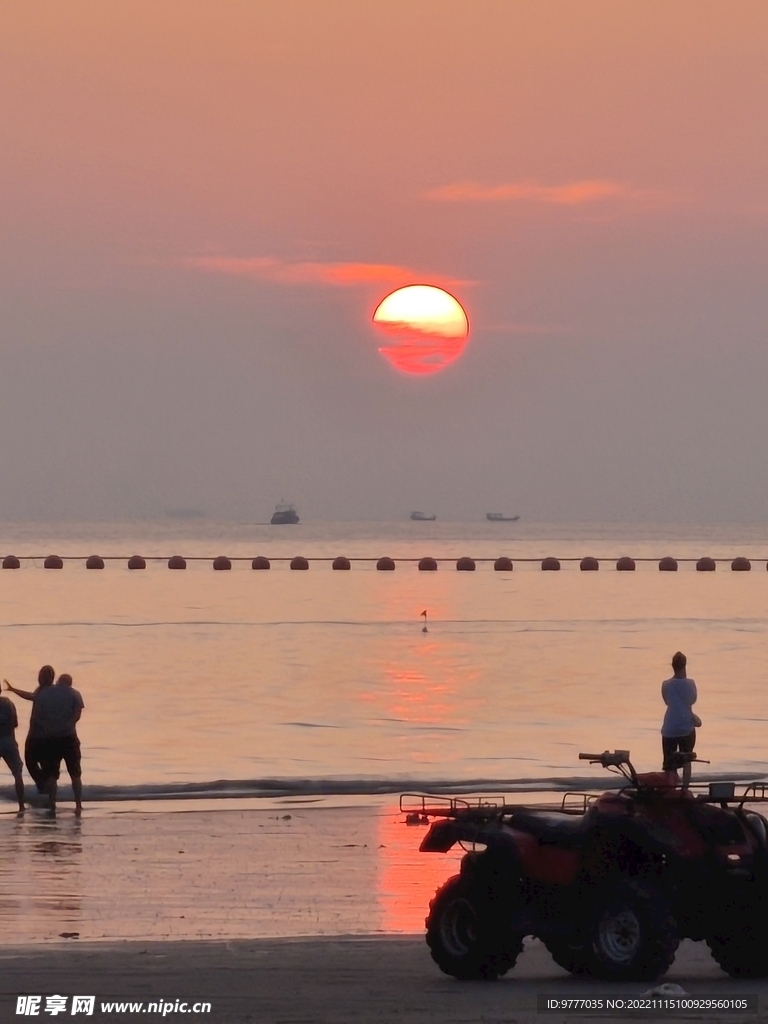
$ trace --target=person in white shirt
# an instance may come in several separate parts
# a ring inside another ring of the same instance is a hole
[[[673,676],[662,683],[661,693],[666,705],[666,710],[661,730],[664,765],[664,771],[671,768],[670,757],[678,751],[688,753],[693,752],[696,739],[696,727],[701,725],[701,721],[691,708],[697,702],[697,688],[694,680],[687,677],[686,669],[687,661],[685,654],[678,651],[672,659]]]

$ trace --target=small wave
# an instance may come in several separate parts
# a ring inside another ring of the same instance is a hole
[[[476,793],[503,793],[593,791],[617,789],[626,784],[623,779],[578,776],[519,778],[431,779],[407,777],[381,778],[372,777],[360,778],[329,777],[308,779],[284,778],[237,780],[219,780],[207,782],[142,784],[121,786],[93,785],[83,787],[84,799],[91,802],[172,801],[203,799],[261,798],[345,796],[382,796],[409,791],[443,796]],[[750,782],[765,779],[765,773],[740,773],[699,773],[694,781],[702,783],[721,781]],[[11,787],[0,790],[0,796],[8,800],[15,799]],[[66,796],[68,788],[62,786],[62,795]]]

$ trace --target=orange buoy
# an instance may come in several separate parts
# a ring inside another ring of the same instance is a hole
[[[187,566],[186,560],[182,556],[174,555],[169,558],[168,565],[168,569],[179,570],[185,570]]]
[[[389,557],[385,556],[377,560],[376,569],[380,571],[395,571],[395,561]]]
[[[457,560],[456,567],[457,571],[475,571],[476,567],[475,561],[471,558],[467,556],[463,556]]]
[[[716,571],[716,563],[712,558],[704,556],[697,561],[696,568],[697,571]]]
[[[49,555],[44,562],[44,568],[49,569],[63,569],[63,561],[58,555]]]
[[[616,571],[635,571],[636,567],[635,561],[630,556],[622,556],[617,560],[616,567]]]
[[[332,569],[337,570],[349,570],[351,566],[350,560],[343,556],[339,556],[334,559],[332,565]]]
[[[751,562],[746,557],[738,556],[731,562],[731,569],[734,571],[751,571]]]
[[[560,561],[554,557],[550,556],[543,559],[541,563],[541,569],[544,571],[559,571],[561,568]]]
[[[20,569],[20,562],[18,558],[13,555],[8,555],[3,559],[2,566],[3,569]]]
[[[512,560],[505,556],[498,557],[494,564],[494,571],[504,571],[506,572],[513,571],[513,565]]]
[[[599,571],[599,561],[595,558],[591,556],[585,556],[580,563],[580,571]]]
[[[146,562],[144,558],[138,555],[134,555],[129,558],[127,565],[129,570],[142,570],[146,568]]]
[[[658,567],[659,571],[670,572],[674,572],[678,571],[678,564],[677,560],[670,556],[666,556],[660,560]]]
[[[421,571],[437,571],[438,566],[436,560],[430,557],[423,557],[418,564],[418,569]]]
[[[225,556],[217,556],[213,562],[213,569],[217,571],[231,570],[232,566],[230,559]]]
[[[290,565],[290,569],[295,570],[309,570],[309,564],[307,559],[301,556],[296,556],[291,560]]]
[[[262,556],[256,556],[252,561],[252,569],[257,570],[266,570],[270,569],[270,562],[266,557]]]

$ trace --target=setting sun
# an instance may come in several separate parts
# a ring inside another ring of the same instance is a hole
[[[428,285],[410,285],[396,290],[385,297],[373,313],[373,322],[389,335],[390,343],[378,349],[397,370],[412,374],[430,374],[440,371],[455,361],[463,352],[469,333],[469,325],[466,312],[456,298],[443,289]]]

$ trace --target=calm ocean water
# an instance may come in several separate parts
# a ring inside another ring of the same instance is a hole
[[[80,730],[84,752],[84,781],[103,797],[177,790],[178,785],[240,780],[246,793],[263,791],[264,780],[287,779],[298,792],[340,779],[339,789],[465,780],[570,780],[590,773],[576,760],[579,750],[629,747],[636,763],[647,770],[659,766],[660,688],[674,650],[683,649],[699,688],[699,751],[715,771],[768,772],[768,571],[768,528],[760,526],[678,527],[461,523],[320,524],[279,527],[239,525],[198,520],[75,525],[2,524],[2,552],[38,558],[0,576],[1,676],[30,689],[42,662],[71,673],[87,704]],[[171,555],[285,558],[292,556],[408,559],[430,554],[441,563],[437,573],[418,572],[413,562],[401,562],[394,573],[376,572],[373,562],[354,563],[351,572],[333,572],[327,560],[299,573],[276,561],[269,572],[253,572],[249,562],[235,562],[232,572],[214,572],[209,561],[191,561],[186,572],[171,572],[162,561],[149,561],[146,571],[130,572],[123,561],[108,561],[105,571],[87,571],[83,561],[67,562],[62,572],[42,569],[44,554],[128,556],[136,552],[149,559]],[[636,573],[617,573],[611,560],[626,553],[635,557],[721,558],[717,573],[697,573],[689,562],[676,573],[659,573],[655,562],[639,563]],[[559,573],[541,572],[535,559],[551,554],[571,559],[589,554],[605,559],[598,573],[583,573],[571,562]],[[455,572],[456,557],[494,558],[504,553],[516,561],[513,573],[495,573],[491,563],[480,563],[475,573]],[[749,574],[729,570],[735,554],[756,559]],[[29,706],[17,698],[23,739]],[[428,610],[428,633],[422,633],[422,609]]]

